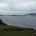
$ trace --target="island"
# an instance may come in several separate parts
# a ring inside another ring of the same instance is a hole
[[[31,13],[29,14],[25,14],[27,15],[36,16],[36,13]]]

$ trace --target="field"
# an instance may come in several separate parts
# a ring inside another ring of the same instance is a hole
[[[3,32],[0,31],[0,36],[32,36],[33,34],[33,32],[29,31],[3,31],[5,32],[1,31]]]
[[[34,33],[35,33],[35,31],[31,31],[27,30],[28,28],[27,29],[23,29],[19,27],[14,26],[10,26],[9,24],[9,26],[5,25],[0,25],[0,36],[32,36],[32,35],[36,36]]]
[[[36,36],[36,34],[33,34],[36,32],[32,30],[26,30],[29,28],[24,29],[23,27],[23,29],[19,27],[14,26],[10,26],[9,24],[9,26],[5,25],[0,25],[0,36],[32,36],[32,35]]]

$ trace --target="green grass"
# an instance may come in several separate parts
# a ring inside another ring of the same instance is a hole
[[[23,31],[5,31],[4,28],[5,30],[5,28],[9,30],[8,28],[9,28],[13,29],[14,27],[14,30],[15,30],[16,27],[16,30],[21,28],[19,27],[9,25],[5,26],[6,25],[0,25],[0,30],[4,30],[4,31],[0,31],[0,36],[32,36],[34,33],[34,31],[26,31],[28,30],[24,31],[23,29]],[[35,35],[34,34],[34,36],[35,36]]]
[[[5,32],[0,32],[0,36],[32,36],[33,34],[33,32],[29,31],[3,31]]]

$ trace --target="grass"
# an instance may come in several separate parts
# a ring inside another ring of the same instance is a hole
[[[8,28],[9,28],[13,29],[14,27],[14,29],[17,28],[19,29],[19,27],[13,26],[7,25],[9,26],[4,25],[0,25],[0,30],[2,29],[2,31],[0,31],[0,32],[0,36],[32,36],[33,35],[36,36],[36,35],[34,35],[34,31],[23,31],[25,30],[21,31],[4,31],[5,28],[9,30]],[[18,29],[16,29],[16,30],[17,30]]]
[[[29,31],[3,31],[5,32],[0,32],[0,36],[32,36],[33,34],[33,32]]]

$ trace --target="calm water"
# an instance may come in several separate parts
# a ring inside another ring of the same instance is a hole
[[[6,23],[12,25],[20,26],[21,27],[28,27],[29,28],[30,27],[36,29],[36,16],[0,16],[0,20],[1,19]]]

